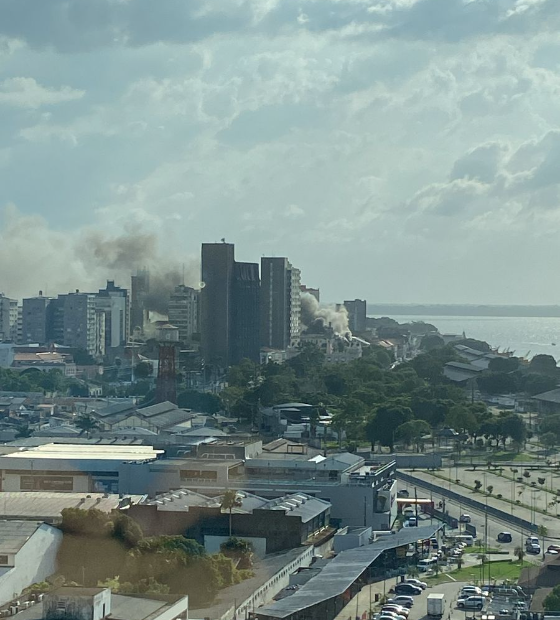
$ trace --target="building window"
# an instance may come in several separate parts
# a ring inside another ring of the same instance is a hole
[[[0,555],[0,565],[8,565],[9,561],[8,555]]]

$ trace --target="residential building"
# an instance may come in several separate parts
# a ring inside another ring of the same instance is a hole
[[[62,532],[53,526],[37,521],[0,521],[0,605],[4,605],[20,595],[24,589],[35,583],[42,582],[56,573],[57,565],[57,554],[62,541]]]
[[[93,356],[99,356],[105,354],[105,317],[102,311],[97,312],[95,295],[77,291],[63,296],[64,300],[62,321],[63,325],[63,344],[70,347],[83,349]]]
[[[183,284],[176,287],[169,300],[168,319],[170,324],[178,328],[179,332],[179,341],[183,343],[189,342],[192,338],[193,334],[199,332],[199,304],[200,292]]]
[[[260,358],[260,289],[259,264],[253,263],[235,262],[233,272],[232,302],[232,333],[230,337],[230,362],[235,364],[246,358],[259,364]]]
[[[206,363],[223,367],[227,367],[230,363],[231,354],[232,310],[234,260],[234,244],[224,243],[202,243],[201,265],[202,285],[200,303],[201,301],[201,343],[202,355]]]
[[[122,347],[126,345],[130,331],[129,323],[130,319],[128,290],[115,285],[114,281],[108,280],[105,290],[101,288],[95,296],[95,306],[98,311],[103,313],[104,346],[105,352],[111,348]]]
[[[24,298],[22,304],[22,344],[27,344],[36,343],[43,346],[53,339],[51,333],[52,315],[55,306],[51,306],[52,299],[43,295],[42,291],[39,291],[39,296],[30,298]]]
[[[366,331],[366,326],[367,304],[365,300],[356,299],[351,301],[344,301],[344,306],[348,313],[349,330],[353,333],[362,333]]]
[[[142,333],[147,316],[146,315],[145,301],[150,289],[149,276],[148,270],[144,269],[139,269],[136,274],[131,276],[131,289],[130,312],[130,330],[131,334],[138,330]]]
[[[279,350],[284,350],[298,346],[301,329],[300,271],[292,266],[288,259],[283,257],[262,257],[261,262],[261,347]]]
[[[17,338],[18,307],[17,300],[11,299],[0,293],[0,342],[15,342]]]

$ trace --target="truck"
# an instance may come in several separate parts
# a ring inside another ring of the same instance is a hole
[[[437,617],[441,618],[444,614],[445,600],[443,593],[430,593],[427,598],[427,615],[430,617]]]

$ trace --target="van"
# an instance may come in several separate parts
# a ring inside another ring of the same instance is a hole
[[[455,536],[455,542],[464,542],[468,547],[473,546],[474,542],[474,539],[472,535],[464,534],[459,535]]]
[[[437,558],[428,558],[430,559],[425,559],[421,560],[417,563],[417,567],[420,572],[425,572],[427,571],[436,565],[437,565]]]

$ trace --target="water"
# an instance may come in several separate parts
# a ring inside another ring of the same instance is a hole
[[[462,334],[464,331],[467,337],[488,342],[494,348],[499,348],[500,351],[509,350],[520,356],[526,356],[530,358],[538,354],[545,354],[552,355],[557,361],[560,357],[560,317],[500,317],[478,316],[441,316],[393,315],[392,317],[400,323],[415,321],[423,321],[433,325],[443,334]]]

